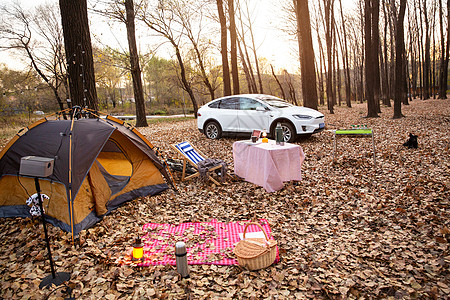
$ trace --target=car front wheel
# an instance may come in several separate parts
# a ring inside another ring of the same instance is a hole
[[[295,141],[297,136],[296,133],[294,126],[289,123],[283,122],[282,121],[281,125],[283,132],[284,141],[290,143]],[[272,134],[273,137],[275,137],[275,129],[274,127]]]
[[[207,138],[212,139],[218,139],[221,137],[222,133],[221,127],[220,126],[217,122],[213,121],[206,123],[205,129],[204,131]]]

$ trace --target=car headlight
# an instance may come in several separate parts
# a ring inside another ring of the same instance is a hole
[[[293,115],[294,118],[299,119],[312,119],[312,116],[306,115],[300,115],[296,114],[298,115]]]

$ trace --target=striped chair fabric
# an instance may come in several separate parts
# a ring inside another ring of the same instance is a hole
[[[197,164],[205,159],[187,142],[182,142],[182,143],[175,145],[178,150],[185,154],[185,156],[189,158],[190,160],[196,164]]]

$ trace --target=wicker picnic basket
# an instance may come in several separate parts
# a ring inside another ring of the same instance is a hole
[[[250,222],[246,224],[243,235],[243,239],[237,243],[236,247],[233,251],[237,258],[239,265],[247,268],[250,270],[256,270],[264,268],[269,266],[275,261],[276,257],[277,242],[274,240],[269,240],[267,234],[263,228],[259,223]],[[246,238],[247,228],[251,225],[255,225],[259,227],[265,235],[265,239],[263,238]]]

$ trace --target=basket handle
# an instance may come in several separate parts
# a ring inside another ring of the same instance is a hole
[[[247,223],[244,229],[243,235],[243,239],[245,240],[245,236],[247,231],[247,228],[251,225],[256,225],[261,229],[265,236],[266,240],[267,241],[269,240],[269,239],[265,230],[264,229],[259,223],[255,222],[250,222],[248,223]],[[266,241],[266,244],[268,243]]]

